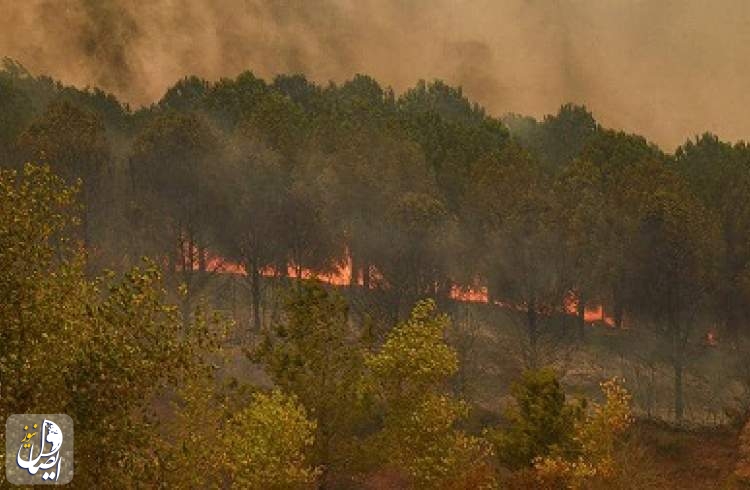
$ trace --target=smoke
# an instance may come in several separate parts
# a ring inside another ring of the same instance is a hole
[[[750,53],[750,3],[743,0],[708,2],[701,0],[327,0],[150,0],[0,0],[0,54],[20,61],[33,72],[47,74],[72,84],[99,86],[136,105],[154,102],[179,78],[192,73],[210,79],[231,76],[248,69],[268,79],[279,73],[302,72],[317,82],[342,81],[361,71],[402,92],[421,78],[440,78],[463,87],[466,93],[496,115],[512,111],[541,117],[568,101],[586,104],[603,124],[643,134],[670,149],[692,135],[710,130],[729,140],[747,138],[750,131],[749,95],[750,67],[745,61]]]

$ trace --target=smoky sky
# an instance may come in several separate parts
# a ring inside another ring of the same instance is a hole
[[[669,150],[700,132],[712,131],[729,140],[750,139],[750,2],[741,0],[303,0],[0,0],[0,55],[16,59],[35,74],[47,74],[77,86],[98,86],[137,106],[158,100],[168,86],[189,73],[212,80],[249,70],[268,79],[279,73],[303,73],[313,80],[342,82],[357,73],[366,73],[400,93],[420,79],[441,79],[464,88],[465,93],[496,115],[513,112],[541,117],[568,101],[587,105],[604,125],[643,134]]]

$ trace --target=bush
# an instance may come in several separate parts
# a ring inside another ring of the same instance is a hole
[[[577,423],[582,419],[585,402],[579,402],[571,404],[566,402],[566,396],[555,375],[551,369],[525,371],[520,382],[514,384],[511,391],[516,404],[505,414],[510,422],[509,428],[491,430],[487,432],[487,437],[494,443],[501,465],[514,469],[519,469],[533,465],[535,460],[554,454],[567,456],[579,452],[581,443],[575,439]]]
[[[570,488],[580,488],[587,482],[593,480],[609,480],[617,474],[617,469],[615,449],[619,438],[633,421],[630,408],[630,395],[615,377],[600,384],[606,400],[603,405],[594,404],[591,412],[577,422],[574,439],[578,450],[574,456],[552,450],[548,456],[538,458],[533,462],[541,482],[548,484],[553,481],[555,485]]]

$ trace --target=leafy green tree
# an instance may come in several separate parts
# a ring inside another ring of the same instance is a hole
[[[210,372],[186,380],[178,391],[179,397],[174,406],[174,414],[164,418],[154,449],[159,470],[153,481],[159,481],[163,486],[176,487],[279,489],[313,488],[321,471],[309,463],[316,425],[315,421],[309,419],[306,410],[294,397],[275,390],[268,393],[257,391],[247,394],[244,386],[232,387]]]
[[[180,377],[189,375],[205,335],[202,329],[195,329],[189,337],[182,334],[177,309],[169,305],[156,268],[134,269],[120,279],[90,280],[84,274],[82,252],[69,237],[75,224],[74,190],[46,167],[26,165],[21,173],[10,170],[0,170],[0,245],[0,314],[0,410],[4,413],[68,413],[76,423],[76,432],[81,440],[97,440],[97,445],[81,445],[76,452],[78,468],[76,479],[83,486],[96,486],[95,482],[107,480],[122,482],[124,486],[134,486],[152,469],[155,419],[151,409],[168,384],[174,385]]]
[[[210,86],[205,98],[203,106],[210,116],[226,131],[231,132],[241,122],[254,112],[259,102],[268,90],[266,83],[249,71],[240,74],[234,79],[221,79]]]
[[[286,319],[270,329],[256,354],[275,384],[286,392],[294,395],[316,421],[314,453],[313,462],[323,470],[322,479],[324,483],[334,469],[345,467],[349,464],[350,450],[345,450],[349,444],[359,416],[356,388],[362,369],[362,354],[355,334],[348,323],[346,302],[338,295],[328,291],[320,285],[310,282],[302,285],[291,293],[285,309]]]
[[[67,101],[63,101],[49,106],[47,110],[39,119],[35,120],[25,132],[19,136],[19,150],[26,160],[49,165],[70,184],[75,183],[79,179],[83,180],[82,191],[82,201],[84,206],[82,231],[84,244],[89,252],[93,254],[95,242],[93,235],[95,214],[99,198],[98,191],[101,184],[102,173],[110,157],[109,147],[102,122],[94,113],[77,107]]]
[[[404,473],[410,484],[416,488],[457,488],[472,482],[479,488],[490,488],[493,480],[486,467],[490,451],[485,442],[460,430],[455,426],[468,415],[468,404],[447,394],[447,381],[458,369],[457,355],[444,339],[449,321],[448,316],[437,314],[434,301],[426,300],[417,303],[409,319],[398,325],[390,332],[381,348],[377,352],[366,356],[365,363],[371,374],[367,385],[381,405],[383,413],[382,429],[370,438],[369,444],[377,462],[385,467]]]
[[[216,189],[208,184],[213,182],[212,164],[221,153],[221,143],[204,121],[194,114],[167,113],[158,115],[139,133],[133,144],[129,161],[136,192],[136,208],[132,215],[133,227],[140,230],[140,248],[137,253],[166,257],[170,278],[174,278],[183,288],[182,307],[183,323],[187,326],[195,298],[207,284],[206,265],[206,249],[210,240],[209,233],[212,216],[210,212],[216,205],[212,198]]]
[[[715,286],[717,259],[721,252],[720,232],[715,219],[689,191],[685,183],[674,170],[657,164],[634,167],[631,179],[639,193],[636,201],[640,203],[639,218],[634,238],[630,244],[627,269],[628,303],[632,305],[634,315],[652,325],[669,345],[669,359],[674,371],[674,400],[675,418],[681,423],[684,412],[683,378],[691,332],[706,320],[706,312],[710,310],[710,299]]]
[[[264,272],[274,267],[286,274],[288,253],[287,229],[290,224],[285,213],[290,205],[289,196],[291,183],[281,157],[252,135],[241,129],[230,140],[227,155],[217,169],[217,186],[221,185],[222,192],[216,201],[224,217],[212,223],[219,250],[227,259],[238,261],[243,265],[249,287],[254,329],[260,331],[262,324],[262,289],[261,278]]]
[[[628,308],[626,295],[627,283],[626,272],[627,256],[638,220],[639,197],[644,190],[639,186],[650,184],[645,180],[632,178],[634,167],[649,165],[658,168],[666,162],[663,153],[640,136],[609,130],[600,129],[583,149],[579,163],[572,162],[565,171],[569,173],[581,183],[587,181],[585,189],[578,186],[582,192],[580,202],[576,205],[577,211],[570,218],[586,217],[593,220],[589,234],[594,235],[598,245],[591,242],[572,243],[573,261],[592,244],[597,252],[589,258],[585,267],[592,273],[588,278],[585,273],[582,278],[598,285],[594,293],[607,303],[611,302],[613,319],[617,328],[622,327],[625,314]],[[593,216],[586,203],[599,196],[603,198]],[[576,197],[567,193],[566,204]],[[579,276],[581,269],[577,269],[571,277]],[[587,170],[580,172],[590,165],[594,167]],[[571,176],[565,176],[563,182]]]
[[[592,300],[601,304],[608,298],[607,267],[611,262],[607,262],[609,251],[605,240],[608,236],[608,228],[611,222],[613,209],[608,206],[606,191],[602,182],[602,169],[591,162],[575,159],[564,168],[555,182],[555,192],[561,212],[561,228],[566,256],[566,277],[569,281],[568,286],[575,302],[579,338],[583,339],[585,323],[585,308]]]
[[[589,142],[596,137],[598,126],[593,116],[585,107],[568,103],[560,107],[559,112],[555,116],[550,115],[546,116],[540,125],[542,131],[544,135],[544,141],[541,158],[550,165],[552,169],[558,169],[579,156]]]
[[[0,78],[0,166],[9,167],[15,164],[16,139],[26,126],[33,116],[33,107],[30,98],[22,91],[16,87],[12,80]]]
[[[390,243],[382,243],[378,269],[388,284],[388,293],[393,295],[392,303],[396,305],[397,313],[404,310],[421,298],[434,297],[444,301],[449,298],[452,283],[449,277],[448,258],[457,244],[457,220],[448,210],[445,204],[436,193],[430,194],[422,192],[404,192],[392,205],[385,217],[392,227],[388,239]]]
[[[538,483],[545,487],[554,486],[564,486],[568,488],[586,488],[594,482],[605,485],[612,482],[617,473],[623,471],[617,465],[615,458],[623,434],[633,422],[630,404],[631,396],[616,377],[600,383],[605,399],[605,404],[594,404],[577,423],[575,429],[575,441],[579,447],[575,454],[566,455],[554,450],[549,456],[535,458],[534,467],[537,472]]]
[[[578,450],[578,442],[575,437],[576,425],[582,418],[584,406],[580,403],[570,403],[566,401],[566,396],[554,372],[548,368],[525,371],[521,380],[513,385],[511,391],[515,404],[508,410],[507,417],[510,426],[506,429],[492,429],[487,433],[495,445],[498,458],[502,464],[514,469],[532,466],[537,458],[543,458],[551,454],[570,456]]]
[[[260,97],[252,112],[244,117],[240,122],[245,132],[253,132],[259,140],[281,155],[288,170],[292,167],[305,138],[306,122],[302,110],[291,99],[276,91],[269,91]]]
[[[478,163],[472,177],[471,201],[467,201],[464,215],[471,215],[470,229],[476,244],[478,259],[474,265],[488,285],[490,301],[504,303],[517,311],[512,317],[518,320],[522,329],[523,359],[528,368],[537,367],[543,358],[550,353],[550,322],[561,308],[569,284],[564,247],[559,246],[563,233],[561,214],[565,212],[559,207],[550,176],[544,172],[540,164],[526,151],[515,145],[511,145],[495,158],[489,158]]]
[[[283,206],[282,213],[286,226],[282,237],[286,254],[283,265],[293,267],[296,277],[302,277],[305,270],[317,273],[335,273],[338,269],[338,262],[344,254],[344,245],[338,241],[335,226],[330,221],[326,211],[326,203],[319,187],[312,185],[305,174],[307,169],[300,167],[293,172],[290,187]]]
[[[747,245],[750,241],[750,206],[745,198],[750,190],[750,151],[747,145],[742,143],[734,145],[720,141],[715,135],[705,134],[693,141],[689,141],[675,151],[675,164],[679,172],[684,175],[690,188],[707,208],[713,211],[721,228],[722,254],[719,265],[719,284],[716,290],[716,303],[720,320],[730,341],[736,345],[743,332],[742,327],[750,316],[748,291],[745,286],[750,268],[750,249]]]
[[[485,158],[502,150],[509,140],[507,130],[500,121],[487,116],[482,108],[477,104],[472,104],[459,88],[452,87],[438,80],[428,84],[421,80],[415,87],[406,91],[397,101],[400,120],[406,134],[421,147],[427,163],[435,174],[438,185],[449,209],[454,212],[458,210],[470,184],[472,168],[479,159]]]
[[[308,175],[318,175],[315,183],[322,198],[326,220],[336,226],[334,232],[346,246],[352,263],[351,284],[356,285],[361,281],[367,290],[372,284],[373,269],[383,273],[382,266],[384,247],[388,246],[389,211],[398,205],[400,199],[408,192],[434,196],[434,179],[426,166],[417,146],[382,131],[364,132],[353,133],[347,143],[341,143],[338,150],[331,154],[319,154],[308,162]]]
[[[0,412],[5,413],[57,413],[52,408],[59,407],[64,391],[58,382],[59,374],[71,369],[70,363],[75,354],[76,343],[66,337],[76,337],[87,321],[85,302],[92,290],[82,272],[83,258],[69,238],[77,221],[73,210],[76,189],[67,185],[48,168],[26,164],[22,171],[0,169],[0,289]]]
[[[313,445],[316,423],[307,419],[307,411],[295,398],[284,395],[277,390],[269,394],[257,393],[253,398],[249,406],[234,416],[231,423],[231,432],[226,442],[233,450],[233,457],[229,464],[236,473],[234,484],[239,488],[267,489],[311,488],[320,470],[309,465],[305,452]]]
[[[304,75],[299,74],[291,75],[286,75],[282,74],[275,77],[273,83],[274,88],[291,99],[296,104],[303,109],[308,116],[313,117],[317,114],[321,114],[326,110],[324,104],[323,90],[316,84],[306,79]]]
[[[151,451],[158,422],[152,408],[155,400],[164,394],[168,385],[173,385],[195,360],[193,341],[181,336],[182,326],[178,309],[167,302],[166,291],[160,286],[160,275],[154,267],[143,269],[135,268],[94,296],[104,295],[100,301],[93,299],[85,304],[89,316],[75,344],[76,352],[69,357],[73,365],[63,373],[62,382],[70,396],[62,412],[70,414],[76,424],[76,433],[80,440],[97,440],[97,445],[83,445],[75,450],[79,466],[88,470],[75,475],[78,482],[87,486],[106,480],[125,482],[130,486],[135,485],[144,476],[154,478],[152,471],[153,455]],[[108,451],[100,451],[101,443]]]
[[[210,86],[208,82],[195,76],[190,76],[182,79],[168,89],[159,102],[159,106],[163,109],[186,113],[196,111],[202,108]]]

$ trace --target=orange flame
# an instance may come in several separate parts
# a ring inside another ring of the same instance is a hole
[[[350,286],[352,266],[351,258],[347,257],[345,262],[330,273],[318,273],[306,268],[298,268],[293,265],[289,265],[286,272],[288,277],[300,279],[316,279],[335,286]],[[470,286],[462,286],[454,283],[451,288],[450,295],[451,299],[462,302],[477,303],[489,303],[489,296],[487,287],[474,285]],[[242,264],[234,262],[213,254],[209,251],[205,251],[206,262],[206,270],[223,274],[247,275],[247,271]],[[585,323],[602,323],[613,328],[615,324],[614,318],[606,314],[603,305],[585,306],[584,319]],[[577,315],[578,299],[572,291],[564,300],[564,312],[571,315]],[[266,267],[261,272],[262,276],[269,277],[278,276],[278,271],[272,267]],[[494,301],[496,305],[505,308],[512,308],[523,310],[523,308],[501,301]],[[382,280],[382,275],[371,268],[370,273],[372,280]],[[197,253],[192,253],[193,263],[193,270],[198,270],[198,260]],[[712,345],[715,340],[715,335],[710,331],[707,335],[707,342]],[[362,277],[357,277],[357,284],[363,286]]]
[[[602,323],[610,327],[615,327],[615,322],[614,318],[606,314],[603,305],[598,305],[588,306],[588,305],[584,307],[584,323]],[[578,315],[579,298],[571,291],[564,300],[564,308],[566,312],[571,315]]]

